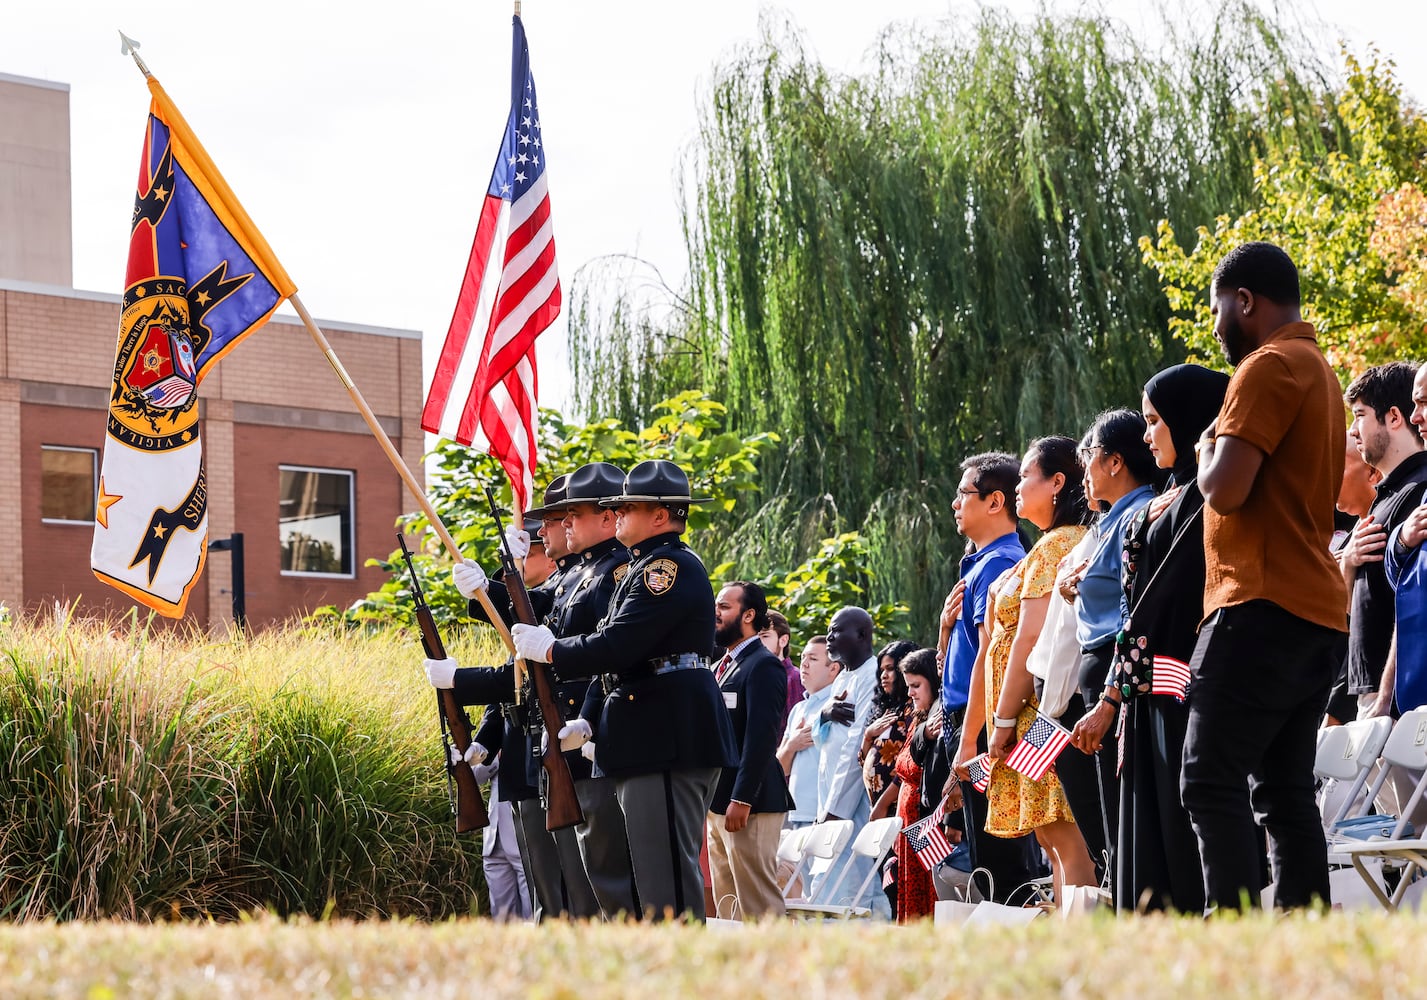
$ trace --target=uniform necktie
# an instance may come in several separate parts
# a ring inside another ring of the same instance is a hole
[[[716,664],[715,671],[716,681],[721,683],[727,670],[733,661],[731,654],[726,654]]]

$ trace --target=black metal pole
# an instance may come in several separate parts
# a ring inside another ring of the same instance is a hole
[[[236,532],[229,538],[210,541],[208,548],[212,551],[231,551],[231,574],[232,616],[239,630],[246,633],[248,629],[246,617],[245,592],[245,576],[243,534]]]
[[[235,531],[231,537],[232,605],[233,618],[239,630],[245,633],[249,630],[246,615],[244,546],[243,534]]]

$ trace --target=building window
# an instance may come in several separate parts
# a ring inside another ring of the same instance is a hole
[[[293,466],[280,466],[280,501],[279,516],[282,574],[294,574],[354,577],[354,474],[349,471]]]
[[[98,474],[97,470],[98,454],[96,449],[43,445],[41,460],[41,515],[44,522],[94,524]]]

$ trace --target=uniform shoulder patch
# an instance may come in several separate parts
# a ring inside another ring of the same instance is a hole
[[[648,590],[655,595],[661,595],[671,590],[675,582],[678,570],[678,565],[674,560],[666,558],[660,558],[650,562],[643,570],[643,579]]]
[[[612,575],[614,580],[617,584],[621,582],[629,572],[629,563],[624,563],[614,568]]]

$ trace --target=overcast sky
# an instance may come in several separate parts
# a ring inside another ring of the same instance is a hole
[[[320,4],[300,0],[173,4],[124,0],[31,0],[8,5],[0,31],[0,72],[70,85],[75,287],[115,293],[122,291],[128,225],[148,97],[142,76],[119,51],[118,28],[142,43],[141,53],[194,129],[295,281],[310,312],[321,318],[424,331],[429,357],[445,332],[507,110],[511,2]],[[636,254],[652,262],[677,286],[685,272],[675,180],[682,153],[695,133],[697,105],[715,63],[757,40],[760,13],[790,20],[803,31],[809,49],[835,69],[854,72],[887,23],[930,23],[974,8],[935,0],[805,0],[638,4],[590,0],[526,0],[523,12],[543,120],[557,249],[567,301],[574,271],[601,254]],[[1398,60],[1400,76],[1415,96],[1427,95],[1427,62],[1415,57],[1427,33],[1423,5],[1391,0],[1322,0],[1315,6],[1330,29],[1324,40],[1329,54],[1335,33],[1359,49],[1370,41]],[[542,404],[561,406],[568,383],[562,321],[541,342]],[[1141,30],[1143,4],[1112,0],[1103,8]],[[1016,0],[1000,5],[1025,14],[1037,5]],[[1078,10],[1083,4],[1052,2],[1053,10]]]

